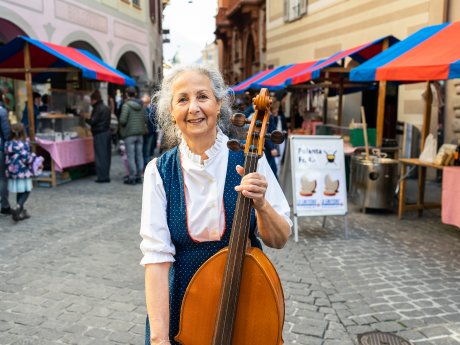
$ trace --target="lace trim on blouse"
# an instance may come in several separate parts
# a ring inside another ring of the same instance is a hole
[[[216,140],[212,147],[205,151],[206,156],[209,158],[203,161],[200,155],[193,153],[188,146],[185,140],[182,138],[181,142],[179,146],[179,149],[182,155],[192,162],[198,165],[203,166],[209,165],[222,151],[222,150],[225,145],[225,136],[221,129],[217,127],[217,133]]]

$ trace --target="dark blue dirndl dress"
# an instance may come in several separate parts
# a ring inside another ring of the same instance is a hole
[[[195,242],[189,235],[186,216],[186,206],[184,196],[184,184],[179,151],[177,147],[162,155],[157,162],[157,166],[164,185],[167,201],[167,220],[172,240],[176,250],[175,260],[169,273],[170,301],[170,329],[169,336],[173,345],[181,345],[173,340],[179,329],[180,311],[183,297],[187,287],[194,274],[203,263],[222,248],[228,246],[238,194],[233,187],[240,185],[241,177],[236,171],[236,165],[244,166],[244,153],[229,151],[228,164],[224,189],[224,205],[226,221],[226,229],[220,241],[202,242]],[[261,248],[261,244],[255,234],[256,222],[255,214],[253,209],[250,233],[251,246]],[[149,322],[147,316],[145,344],[150,345],[150,335]]]

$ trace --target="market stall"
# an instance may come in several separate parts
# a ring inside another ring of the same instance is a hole
[[[27,93],[28,130],[31,141],[37,144],[50,154],[52,159],[51,166],[51,176],[43,179],[49,179],[53,186],[56,185],[55,168],[60,169],[75,165],[88,163],[94,161],[94,154],[92,150],[92,140],[89,131],[85,130],[83,118],[79,116],[79,111],[74,114],[67,114],[64,108],[61,112],[43,113],[36,117],[34,110],[32,83],[43,83],[53,78],[58,73],[65,73],[74,77],[77,83],[83,80],[103,81],[123,85],[135,85],[135,81],[107,64],[87,51],[40,41],[24,36],[20,36],[0,47],[0,75],[9,78],[25,80]],[[36,139],[38,119],[51,122],[52,126],[43,126],[47,129],[43,136]],[[62,157],[67,155],[72,150],[83,150],[83,152],[71,152],[76,157],[81,156],[85,159],[69,160],[62,166]],[[68,90],[54,90],[58,92],[68,93]],[[58,122],[61,130],[57,131],[55,127]],[[83,93],[88,91],[83,91],[80,96],[80,100],[84,98]]]
[[[357,82],[370,81],[384,82],[389,81],[397,81],[401,83],[426,82],[425,103],[420,147],[422,152],[425,146],[425,140],[430,132],[431,110],[433,97],[431,85],[433,81],[460,78],[460,41],[452,38],[460,37],[460,22],[455,22],[425,27],[358,67],[352,70],[350,74],[350,79]],[[436,164],[416,159],[401,159],[401,176],[398,214],[400,219],[406,209],[416,209],[421,214],[424,208],[433,207],[438,207],[441,205],[429,205],[424,203],[424,186],[427,167],[438,169],[442,169],[444,165]],[[418,167],[419,173],[417,205],[405,205],[405,173],[408,166]],[[385,95],[378,95],[384,102]],[[383,115],[379,121],[383,122]]]
[[[327,123],[327,100],[331,89],[336,89],[339,98],[337,126],[342,126],[343,96],[345,90],[354,91],[358,91],[364,87],[368,87],[368,85],[359,85],[356,83],[350,83],[349,78],[349,74],[352,69],[370,59],[396,43],[398,39],[392,36],[385,36],[374,41],[359,45],[355,47],[338,52],[318,62],[305,71],[299,73],[286,80],[287,87],[298,87],[303,85],[311,88],[311,85],[305,85],[311,81],[323,88],[323,101],[322,112],[323,122]],[[353,61],[352,63],[346,63],[347,59]]]
[[[251,88],[251,85],[264,77],[269,74],[275,69],[271,68],[263,71],[259,72],[243,81],[232,87],[232,90],[236,93],[234,94],[239,94],[243,93]]]

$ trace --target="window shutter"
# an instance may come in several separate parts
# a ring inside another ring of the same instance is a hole
[[[290,17],[290,0],[284,0],[284,21],[287,22],[289,21]]]
[[[290,20],[294,20],[300,17],[300,0],[291,0],[290,3]]]
[[[309,0],[300,0],[300,14],[301,16],[307,13],[308,1]]]

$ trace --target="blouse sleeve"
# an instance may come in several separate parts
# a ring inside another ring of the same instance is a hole
[[[289,224],[291,228],[293,224],[290,217],[291,210],[287,200],[282,189],[269,164],[264,154],[258,162],[258,166],[257,170],[260,174],[264,175],[267,181],[268,185],[266,192],[265,197],[270,204],[275,210],[279,214],[283,216]]]
[[[167,202],[163,182],[157,168],[156,158],[147,165],[144,176],[141,219],[140,234],[142,238],[140,248],[143,254],[143,257],[140,263],[142,265],[166,262],[174,262],[175,248],[172,242],[166,216],[166,210]]]

